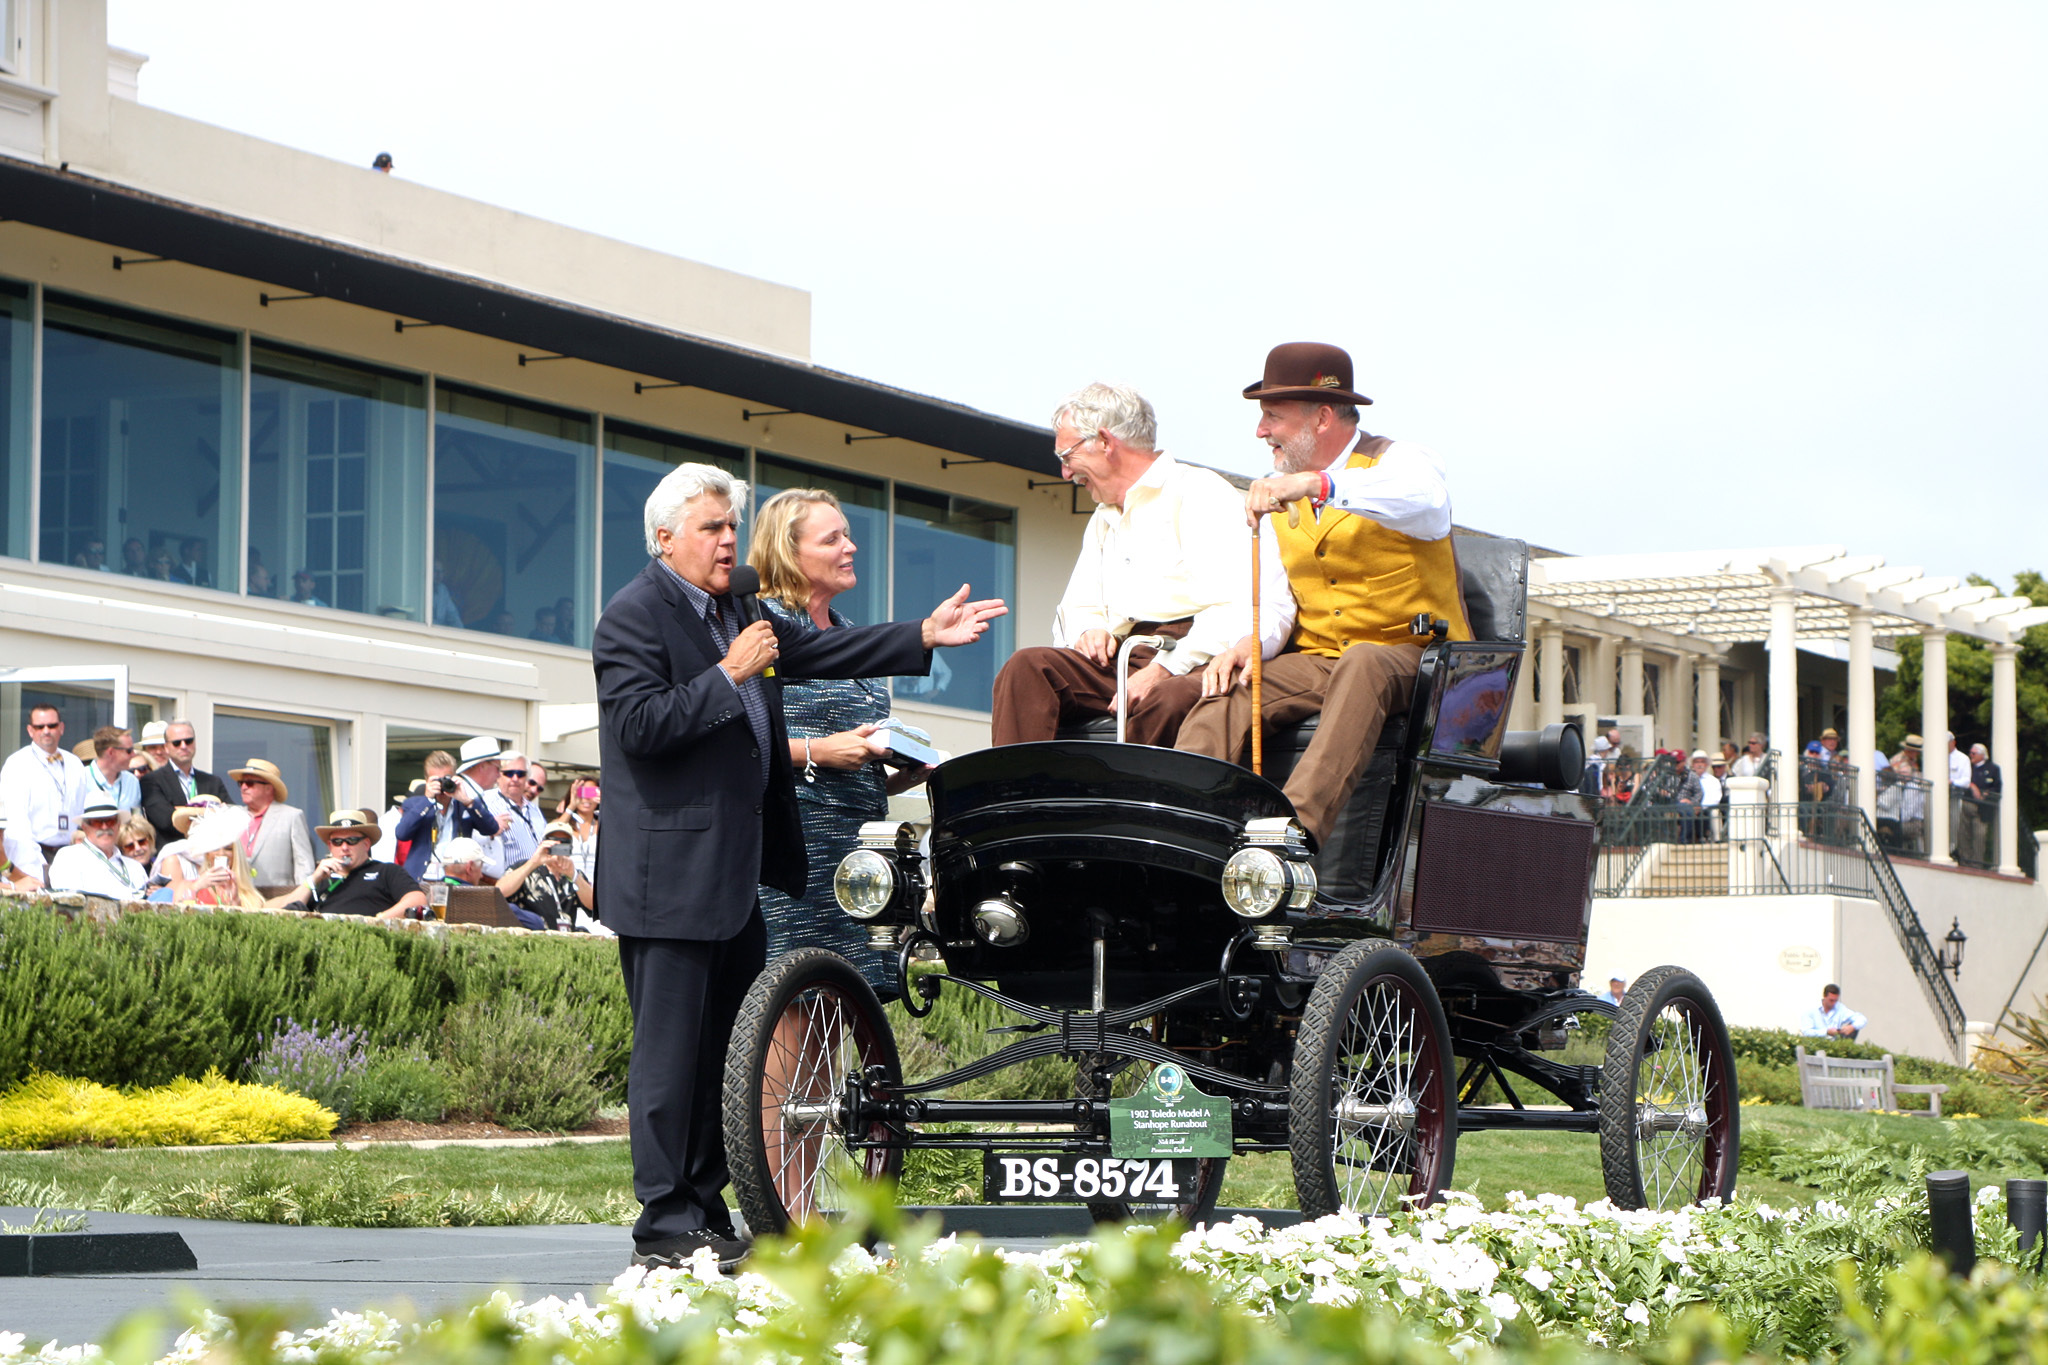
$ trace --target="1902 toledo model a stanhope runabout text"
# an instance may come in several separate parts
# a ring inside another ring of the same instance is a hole
[[[1527,550],[1519,541],[1461,540],[1461,586],[1476,640],[1427,646],[1408,714],[1389,720],[1369,767],[1323,847],[1311,848],[1279,786],[1314,722],[1268,737],[1264,776],[1214,759],[1087,734],[966,754],[931,775],[931,827],[873,823],[836,873],[840,905],[898,955],[906,1008],[923,1016],[944,991],[973,991],[1014,1012],[1016,1040],[944,1075],[906,1082],[883,1008],[851,963],[817,948],[771,962],[744,1006],[728,1057],[724,1122],[734,1188],[757,1231],[842,1208],[848,1184],[895,1175],[913,1147],[980,1150],[988,1199],[1082,1202],[1105,1219],[1148,1208],[1198,1219],[1214,1204],[1232,1154],[1287,1150],[1303,1214],[1384,1212],[1447,1187],[1459,1131],[1511,1128],[1598,1132],[1607,1193],[1619,1206],[1668,1208],[1734,1192],[1739,1114],[1728,1031],[1705,984],[1678,966],[1643,973],[1618,1008],[1580,990],[1596,836],[1577,730],[1506,733],[1507,709],[1523,659]],[[1076,1064],[1070,1098],[951,1099],[960,1084],[1055,1054]],[[1610,1020],[1603,1060],[1562,1061],[1574,1032],[1595,1016]],[[912,960],[937,957],[944,968],[910,973]]]

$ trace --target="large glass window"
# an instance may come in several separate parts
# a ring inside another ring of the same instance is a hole
[[[740,479],[745,478],[746,451],[742,448],[607,420],[604,427],[603,558],[599,601],[601,605],[647,566],[649,559],[645,546],[644,513],[646,502],[661,478],[681,463],[711,463]]]
[[[332,724],[216,711],[213,718],[213,770],[220,774],[246,766],[250,759],[262,758],[276,764],[285,780],[290,804],[309,813],[309,826],[325,823],[325,817],[334,810],[334,734]],[[363,803],[375,806],[374,794]]]
[[[894,563],[896,615],[914,620],[968,583],[973,600],[996,597],[1014,601],[1016,513],[1013,509],[898,484],[896,491]],[[895,696],[980,711],[990,710],[994,676],[1013,650],[1013,617],[1003,616],[992,622],[982,640],[973,646],[936,651],[929,678],[900,678],[895,681]]]
[[[443,384],[437,387],[434,468],[435,504],[434,540],[435,622],[587,647],[595,596],[593,431],[588,416]]]
[[[28,287],[0,279],[0,553],[26,559],[30,553],[31,430],[30,423],[33,350],[32,341],[32,304]]]
[[[426,468],[426,424],[423,380],[353,366],[261,343],[252,351],[248,594],[424,621]]]
[[[889,620],[887,487],[884,483],[838,470],[762,455],[756,459],[756,483],[751,506],[756,510],[778,492],[793,488],[815,488],[833,493],[841,502],[857,552],[855,560],[856,586],[835,599],[831,605],[856,625],[874,624]]]
[[[114,568],[142,577],[236,591],[240,585],[240,370],[236,335],[146,316],[45,291],[40,556],[45,563],[89,563],[97,545]]]

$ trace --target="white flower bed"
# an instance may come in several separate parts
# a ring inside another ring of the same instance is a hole
[[[1309,1303],[1396,1313],[1415,1329],[1461,1352],[1495,1339],[1505,1323],[1521,1317],[1545,1335],[1576,1337],[1594,1346],[1626,1347],[1648,1341],[1683,1305],[1773,1295],[1773,1279],[1867,1255],[1907,1211],[1897,1200],[1878,1200],[1855,1211],[1824,1201],[1805,1211],[1754,1204],[1697,1207],[1664,1213],[1619,1211],[1603,1200],[1583,1207],[1563,1196],[1510,1194],[1505,1209],[1491,1213],[1470,1196],[1454,1193],[1429,1211],[1363,1220],[1344,1214],[1273,1231],[1247,1217],[1184,1234],[1171,1250],[1178,1265],[1208,1282],[1215,1295],[1269,1316]],[[762,1272],[723,1277],[706,1252],[688,1270],[625,1271],[593,1303],[580,1296],[520,1302],[501,1292],[469,1312],[502,1321],[518,1336],[563,1343],[616,1340],[630,1321],[649,1331],[714,1312],[734,1360],[748,1359],[752,1335],[794,1310],[793,1300]],[[1001,1252],[949,1236],[912,1248],[918,1260],[958,1286],[988,1279],[966,1273],[977,1257],[997,1258],[1006,1290],[1027,1296],[1035,1311],[1099,1317],[1089,1293],[1099,1258],[1115,1250],[1114,1239],[1155,1237],[1152,1229],[1136,1228],[1038,1253]],[[276,1339],[282,1360],[301,1365],[338,1350],[360,1361],[388,1358],[424,1329],[377,1313],[336,1313],[324,1326]],[[0,1332],[0,1365],[42,1362],[88,1365],[102,1358],[96,1346],[49,1347],[26,1353],[21,1334]],[[201,1365],[231,1328],[226,1318],[211,1316],[184,1334],[161,1365]],[[831,1268],[836,1282],[902,1275],[902,1266],[852,1247]],[[1980,1238],[1995,1237],[2004,1220],[2001,1192],[1989,1185],[1977,1197]],[[865,1362],[865,1346],[851,1340],[837,1348],[845,1365]]]

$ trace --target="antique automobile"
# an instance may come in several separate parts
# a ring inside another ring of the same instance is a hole
[[[1596,844],[1595,801],[1576,792],[1585,761],[1577,728],[1505,732],[1524,648],[1526,545],[1471,537],[1457,545],[1473,641],[1455,642],[1433,621],[1408,713],[1391,718],[1330,838],[1314,847],[1278,786],[1313,734],[1314,720],[1267,735],[1263,774],[1203,756],[1116,742],[1113,722],[1045,743],[981,750],[946,762],[929,778],[930,826],[873,822],[835,873],[839,905],[896,957],[904,1008],[922,1018],[945,992],[973,992],[1010,1012],[1015,1040],[936,1077],[908,1080],[878,997],[843,956],[808,948],[771,962],[747,998],[729,1048],[723,1116],[735,1194],[757,1232],[841,1208],[848,1184],[894,1176],[911,1149],[980,1151],[988,1199],[1080,1202],[1105,1219],[1151,1208],[1198,1220],[1213,1205],[1230,1155],[1287,1151],[1302,1213],[1378,1213],[1435,1198],[1451,1181],[1459,1132],[1513,1128],[1597,1133],[1607,1193],[1621,1207],[1668,1208],[1734,1192],[1739,1116],[1728,1030],[1705,984],[1677,966],[1642,973],[1617,1007],[1580,990]],[[1076,1067],[1072,1092],[1055,1098],[951,1098],[948,1091],[1031,1060],[1059,1056]],[[1568,1063],[1561,1054],[1592,1018],[1606,1019],[1606,1047]]]

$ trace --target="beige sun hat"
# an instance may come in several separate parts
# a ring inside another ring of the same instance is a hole
[[[364,809],[344,809],[332,812],[327,823],[315,828],[315,836],[323,841],[335,833],[354,831],[366,832],[373,841],[381,837],[382,833],[377,813]]]
[[[275,800],[280,804],[288,801],[288,787],[280,770],[273,762],[262,758],[251,758],[244,767],[230,770],[227,775],[233,781],[253,780],[265,782],[272,788]]]
[[[188,836],[192,825],[201,816],[211,811],[224,807],[226,803],[210,795],[203,795],[194,799],[193,804],[176,808],[173,813],[172,823],[181,836]]]
[[[222,806],[207,810],[191,823],[186,833],[185,853],[194,856],[229,847],[246,833],[250,820],[248,812],[240,807]]]

